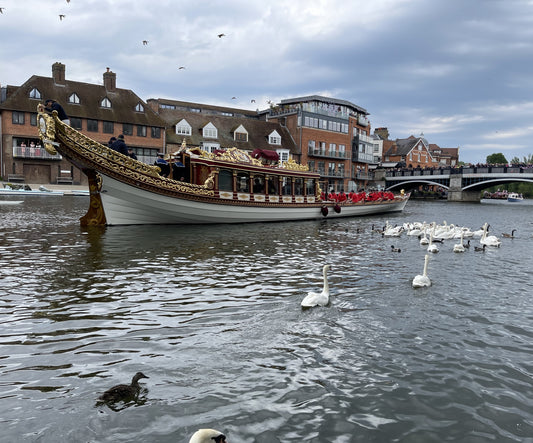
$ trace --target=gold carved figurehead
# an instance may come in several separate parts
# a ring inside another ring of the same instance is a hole
[[[52,155],[56,155],[57,151],[54,146],[58,144],[55,142],[56,128],[54,118],[50,115],[45,112],[44,105],[40,104],[37,106],[38,118],[38,123],[39,137],[40,137],[44,147],[48,153]],[[54,111],[56,116],[58,111]]]

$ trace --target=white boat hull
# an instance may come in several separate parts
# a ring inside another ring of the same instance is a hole
[[[176,198],[159,194],[131,186],[107,176],[103,176],[103,182],[100,194],[107,224],[112,225],[158,224],[203,224],[267,222],[305,220],[359,216],[390,212],[402,211],[407,203],[408,198],[388,202],[341,205],[340,214],[334,211],[334,203],[320,204],[296,207],[292,205],[263,206],[211,203]],[[321,211],[323,206],[328,207],[328,215],[324,216]]]

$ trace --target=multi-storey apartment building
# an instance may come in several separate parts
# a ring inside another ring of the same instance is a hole
[[[52,77],[33,76],[20,86],[9,86],[1,88],[0,103],[0,176],[6,181],[24,181],[28,183],[66,183],[83,184],[87,183],[85,175],[58,154],[52,156],[42,147],[37,134],[37,105],[50,98],[56,100],[62,105],[70,119],[70,125],[93,139],[106,144],[111,137],[124,134],[127,145],[133,149],[139,159],[151,164],[157,157],[157,152],[165,150],[165,122],[142,100],[131,90],[116,88],[116,74],[108,69],[103,73],[103,84],[99,85],[67,80],[65,75],[66,67],[61,63],[54,63],[52,67]]]
[[[271,107],[267,114],[267,120],[276,121],[289,130],[296,143],[297,150],[301,152],[301,162],[308,165],[310,169],[321,174],[329,190],[341,191],[354,190],[364,188],[373,177],[369,166],[375,164],[375,151],[376,140],[370,136],[370,124],[368,118],[368,112],[363,108],[344,100],[314,95],[283,100],[276,106]]]

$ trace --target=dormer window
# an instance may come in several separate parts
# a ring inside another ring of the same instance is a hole
[[[181,121],[176,124],[176,134],[190,136],[192,133],[192,128],[188,122],[184,119],[181,120]]]
[[[216,127],[210,122],[203,128],[202,134],[204,138],[217,138],[218,136],[218,132]]]
[[[271,133],[270,133],[268,138],[269,140],[269,144],[277,145],[281,145],[281,137],[277,131],[275,130]]]
[[[34,88],[30,91],[29,96],[30,98],[35,99],[41,99],[41,94],[39,90],[35,88]]]
[[[248,133],[244,127],[242,126],[244,125],[240,125],[234,132],[234,140],[236,141],[247,142],[248,140]]]
[[[80,104],[80,98],[76,95],[78,94],[74,93],[70,95],[67,100],[69,102],[67,103],[76,104]]]
[[[111,108],[112,106],[111,101],[106,97],[101,101],[100,106],[104,108]]]
[[[144,106],[140,102],[136,105],[135,110],[135,111],[140,112],[144,112]]]

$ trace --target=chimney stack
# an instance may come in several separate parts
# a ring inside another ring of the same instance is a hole
[[[107,67],[107,71],[103,73],[103,81],[107,92],[115,92],[116,90],[116,74],[111,71],[109,67]]]
[[[52,74],[53,80],[56,85],[66,85],[65,74],[65,69],[66,71],[65,65],[59,62],[57,62],[52,65]]]
[[[389,133],[387,128],[386,127],[382,127],[378,128],[375,128],[373,133],[379,136],[384,140],[388,140],[389,138]]]

